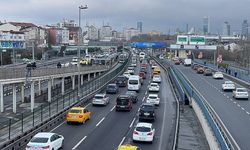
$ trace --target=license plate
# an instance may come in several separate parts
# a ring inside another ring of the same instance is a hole
[[[125,106],[120,106],[121,108],[125,108]]]
[[[76,119],[78,117],[76,116],[72,116],[73,119]]]
[[[145,138],[139,137],[139,140],[145,140]]]
[[[144,115],[148,116],[150,114],[148,113],[144,113]]]

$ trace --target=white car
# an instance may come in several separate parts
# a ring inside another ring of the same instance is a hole
[[[233,97],[236,99],[248,99],[249,98],[249,94],[246,88],[235,88],[237,89],[233,91]]]
[[[147,99],[146,102],[149,103],[159,106],[160,100],[160,99],[157,94],[149,94]]]
[[[136,67],[138,65],[136,63],[132,63],[131,66]]]
[[[223,79],[223,77],[224,77],[222,72],[216,72],[213,74],[213,78],[216,79]]]
[[[109,102],[109,97],[105,94],[96,94],[93,99],[92,101],[92,105],[107,105]]]
[[[62,135],[59,135],[55,133],[45,132],[39,132],[41,133],[37,133],[29,142],[26,147],[26,150],[57,150],[61,148],[63,148],[64,138]]]
[[[130,66],[132,67],[128,67],[128,71],[132,76],[135,72],[134,67]]]
[[[151,68],[154,69],[155,68],[159,66],[156,64],[152,64]]]
[[[133,136],[132,138],[134,142],[137,141],[153,142],[155,133],[155,129],[154,129],[152,124],[150,123],[139,122],[139,124],[138,122],[133,132]]]
[[[130,76],[130,73],[127,71],[122,74],[127,78],[131,77]]]
[[[222,89],[223,91],[230,90],[235,90],[235,86],[234,82],[230,81],[225,81],[222,85]]]
[[[152,81],[157,83],[161,83],[161,76],[159,75],[154,75]]]
[[[148,88],[149,91],[152,92],[159,92],[160,88],[159,84],[157,83],[150,83],[149,87]]]

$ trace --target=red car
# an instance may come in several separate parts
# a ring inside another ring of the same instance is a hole
[[[140,72],[139,75],[141,77],[143,78],[141,79],[146,79],[146,76],[144,72]]]

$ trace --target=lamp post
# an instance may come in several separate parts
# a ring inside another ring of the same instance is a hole
[[[82,33],[81,26],[81,11],[82,9],[86,9],[88,8],[87,5],[83,6],[81,6],[83,5],[79,6],[79,24],[78,39],[78,60],[77,64],[78,70],[78,99],[80,96],[80,83],[81,85],[80,78],[80,49],[81,37]]]

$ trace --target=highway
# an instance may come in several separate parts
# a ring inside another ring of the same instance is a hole
[[[250,137],[249,130],[250,132],[250,101],[242,100],[235,100],[232,96],[232,92],[226,92],[222,91],[222,87],[221,87],[223,82],[229,79],[217,80],[214,79],[210,76],[203,76],[202,74],[198,74],[193,70],[189,67],[186,67],[182,65],[175,65],[175,67],[179,69],[188,79],[200,93],[209,103],[213,108],[216,112],[227,128],[236,141],[242,150],[243,149],[249,149],[250,145],[249,141]],[[236,87],[240,87],[240,85],[236,84]],[[248,92],[250,92],[249,90],[248,88]]]
[[[133,109],[129,112],[115,112],[115,100],[118,94],[112,95],[109,94],[110,99],[110,103],[106,106],[102,107],[93,107],[91,103],[87,104],[86,108],[92,112],[91,119],[84,124],[68,124],[64,122],[51,131],[63,135],[65,139],[64,149],[76,149],[83,150],[81,149],[102,150],[112,150],[121,144],[128,143],[139,146],[144,150],[157,150],[170,149],[171,147],[172,137],[174,129],[175,115],[175,101],[168,83],[166,75],[162,70],[161,75],[162,79],[161,88],[159,95],[160,99],[161,97],[160,106],[156,110],[156,119],[153,123],[156,130],[155,140],[154,140],[153,144],[143,143],[133,143],[131,139],[132,139],[132,134],[134,127],[138,121],[138,110],[142,102],[146,100],[148,93],[147,88],[151,78],[149,77],[150,73],[147,74],[147,79],[144,80],[144,84],[138,94],[139,101],[133,105]],[[120,88],[119,94],[126,92],[127,88]],[[138,67],[137,70],[138,73]]]

